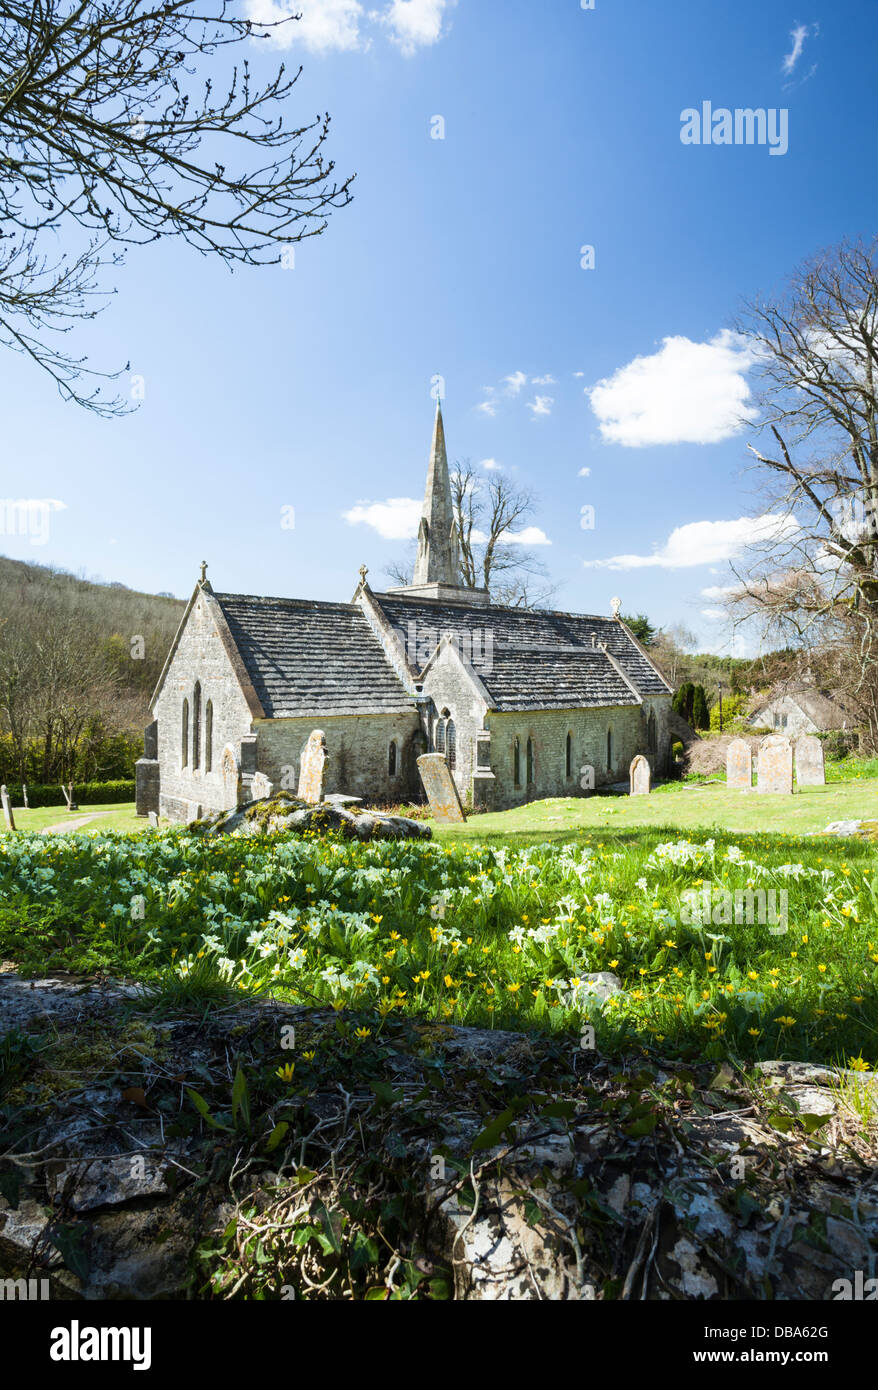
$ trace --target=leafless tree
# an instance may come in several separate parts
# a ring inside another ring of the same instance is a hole
[[[127,408],[100,383],[121,373],[96,371],[64,348],[62,335],[99,312],[106,298],[105,272],[121,264],[128,247],[173,236],[231,266],[278,262],[285,246],[323,232],[330,211],[349,202],[351,178],[335,182],[332,162],[323,158],[330,118],[325,114],[301,125],[287,125],[291,92],[301,69],[288,78],[282,65],[262,84],[253,83],[247,57],[218,72],[225,50],[237,51],[276,26],[259,25],[257,33],[232,0],[0,0],[0,343],[27,355],[51,376],[64,397],[105,415]]]
[[[748,335],[758,355],[760,438],[751,446],[767,503],[779,520],[757,548],[757,562],[737,574],[739,585],[729,602],[737,621],[761,620],[764,634],[783,645],[799,647],[812,670],[822,665],[860,713],[869,747],[878,747],[878,268],[878,238],[869,244],[845,242],[820,254],[793,274],[786,294],[749,303],[736,326]]]
[[[530,549],[511,538],[536,509],[536,499],[530,490],[518,488],[503,475],[483,478],[467,459],[456,464],[451,475],[452,500],[460,539],[460,583],[471,588],[487,587],[495,604],[531,609],[546,606],[558,587],[550,583],[545,565]],[[413,549],[406,563],[388,566],[387,573],[395,584],[411,584],[414,559]]]

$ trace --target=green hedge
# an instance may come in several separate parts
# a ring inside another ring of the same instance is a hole
[[[79,806],[130,802],[135,800],[135,780],[117,780],[106,782],[74,783],[74,798]],[[29,807],[64,807],[65,800],[59,784],[46,784],[27,783]],[[21,784],[10,783],[7,788],[12,805],[16,807],[24,805]]]

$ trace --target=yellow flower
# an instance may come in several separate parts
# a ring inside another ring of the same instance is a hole
[[[782,1027],[792,1027],[796,1022],[795,1018],[788,1016],[781,1016],[776,1020]]]
[[[365,1027],[361,1027],[356,1030],[356,1036],[363,1040],[371,1036],[371,1030]]]
[[[865,1072],[871,1069],[870,1064],[863,1060],[862,1056],[848,1059],[848,1069],[858,1072]]]
[[[508,991],[512,993],[516,993],[521,987],[521,983],[512,983],[507,986]]]
[[[295,1062],[289,1061],[282,1066],[277,1068],[275,1074],[282,1080],[288,1083],[293,1080],[295,1068]]]

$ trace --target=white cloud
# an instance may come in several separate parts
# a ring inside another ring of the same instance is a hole
[[[650,567],[673,569],[687,568],[736,559],[742,555],[749,545],[791,537],[800,529],[794,517],[779,513],[766,513],[756,517],[744,517],[727,521],[703,521],[686,524],[673,530],[664,546],[649,556],[618,555],[607,560],[585,561],[585,566],[623,570]]]
[[[245,14],[256,26],[275,24],[299,14],[300,19],[267,31],[268,42],[279,48],[302,47],[311,52],[322,54],[334,51],[368,50],[373,40],[363,31],[366,23],[379,24],[405,56],[412,56],[419,48],[435,44],[443,35],[443,20],[454,0],[393,0],[382,10],[366,10],[360,0],[245,0]]]
[[[709,600],[719,600],[732,593],[737,592],[739,586],[735,585],[721,586],[723,585],[709,586],[701,590],[701,596]]]
[[[715,622],[722,620],[727,616],[723,609],[710,608],[706,608],[700,610],[702,616],[710,621]]]
[[[417,536],[421,511],[421,502],[407,498],[390,498],[383,502],[359,502],[342,515],[350,525],[364,524],[376,530],[383,538],[392,540],[409,539]]]
[[[481,461],[480,466],[487,471],[502,471],[502,465],[493,458],[489,458]]]
[[[579,470],[578,475],[580,477],[586,478],[590,476],[591,472],[590,467],[584,467]]]
[[[517,533],[507,532],[502,533],[500,539],[509,544],[534,545],[552,545],[551,541],[540,527],[530,526]]]
[[[531,378],[531,385],[542,386],[556,384],[555,378],[549,374],[543,376]]]
[[[382,16],[382,22],[390,28],[392,41],[399,46],[405,56],[411,56],[418,48],[435,44],[443,35],[443,19],[453,0],[393,0]]]
[[[526,402],[526,408],[532,412],[533,418],[550,415],[554,401],[551,397],[544,395],[537,395],[533,402]]]
[[[276,23],[300,13],[301,20],[294,20],[268,32],[268,41],[277,47],[286,48],[300,45],[311,52],[350,51],[363,47],[360,25],[365,10],[359,0],[246,0],[245,14],[255,25]]]
[[[497,410],[496,404],[493,400],[489,399],[480,403],[477,407],[477,409],[492,418],[496,416]]]
[[[790,33],[792,44],[791,51],[783,58],[783,71],[787,74],[792,74],[802,54],[806,38],[815,37],[819,34],[819,27],[816,23],[812,26],[806,25],[797,25]]]
[[[584,377],[585,373],[581,371],[577,371],[573,373],[574,378],[580,378]]]
[[[586,391],[605,440],[631,447],[690,442],[704,444],[718,442],[738,433],[743,421],[754,419],[757,411],[747,404],[751,391],[745,376],[756,360],[756,351],[743,336],[724,330],[706,343],[696,343],[683,336],[665,337],[659,351],[650,356],[639,356]]]
[[[527,383],[528,378],[526,373],[522,371],[517,371],[502,379],[506,384],[506,392],[510,395],[517,396]]]

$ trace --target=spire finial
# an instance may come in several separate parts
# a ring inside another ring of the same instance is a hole
[[[613,618],[619,618],[621,607],[621,600],[617,597],[613,597],[611,600],[611,610]]]
[[[208,566],[206,561],[201,561],[201,568],[200,583],[203,584],[206,582],[206,575]]]

